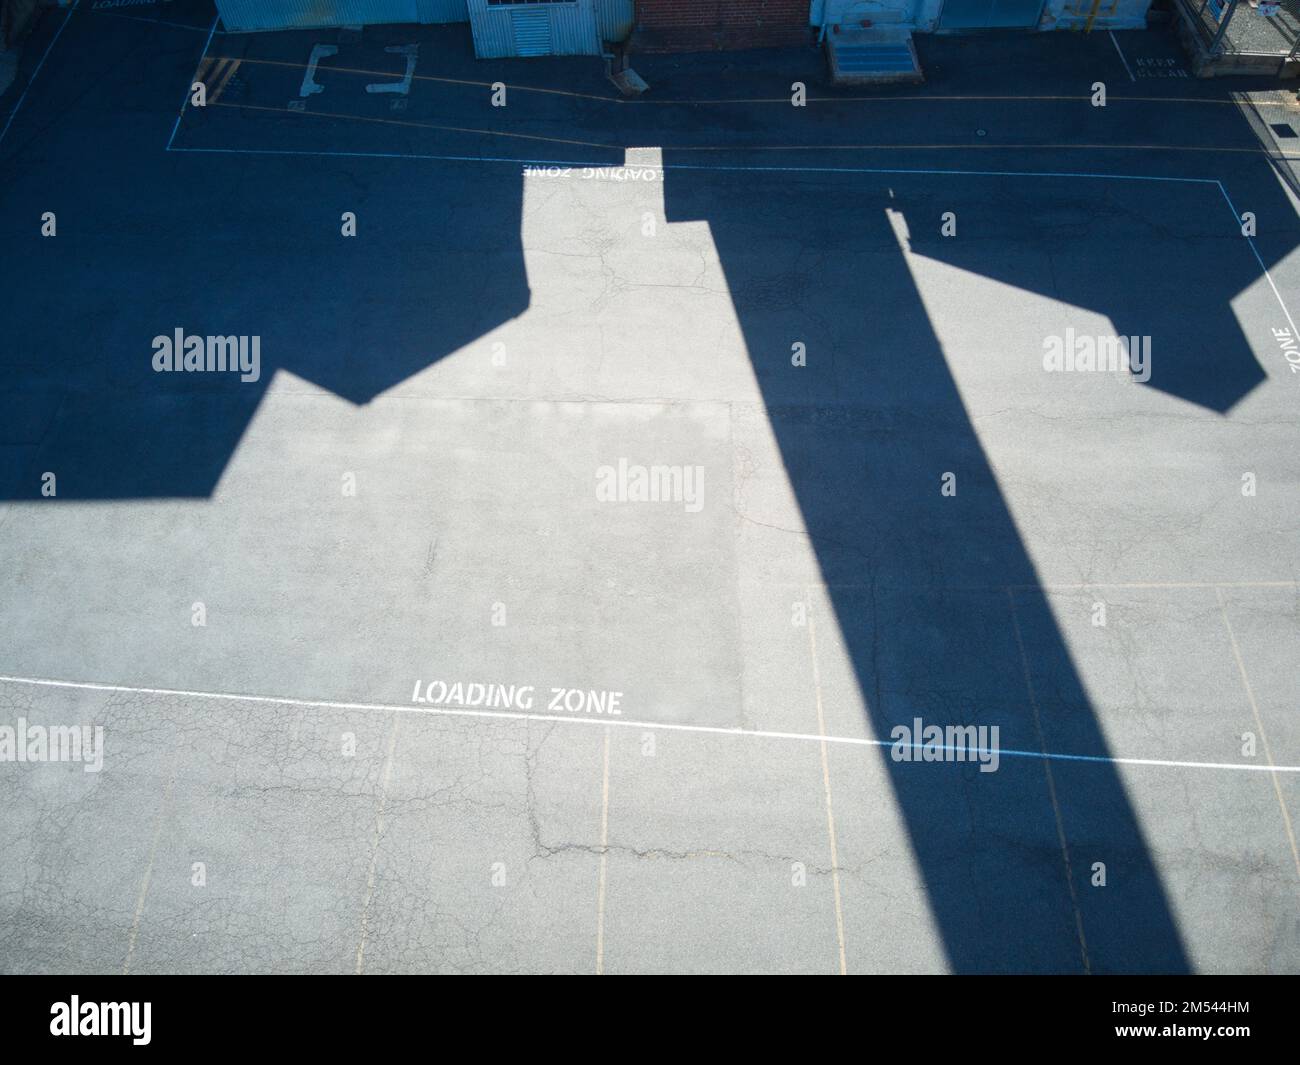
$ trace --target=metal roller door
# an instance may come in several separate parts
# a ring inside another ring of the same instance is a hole
[[[512,2],[497,0],[469,0],[468,4],[476,55],[481,58],[553,55],[598,55],[602,51],[592,0],[519,0]]]

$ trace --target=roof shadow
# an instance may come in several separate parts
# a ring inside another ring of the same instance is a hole
[[[887,740],[896,724],[998,725],[1003,748],[1107,756],[1110,750],[1045,599],[1037,592],[1007,592],[1007,586],[1037,586],[1036,574],[972,425],[887,216],[884,190],[835,196],[836,211],[827,211],[827,188],[778,186],[778,178],[668,171],[665,192],[669,221],[708,221],[751,354],[789,352],[792,339],[804,340],[810,352],[834,352],[835,399],[809,407],[791,372],[759,371],[763,397],[876,737]],[[1147,842],[1115,768],[1101,761],[1081,771],[1027,758],[1004,758],[995,773],[982,774],[972,765],[902,763],[881,751],[950,963],[957,972],[1186,971],[1190,966]],[[1118,887],[1100,902],[1083,856],[1104,852]],[[774,276],[799,295],[785,307],[746,298]],[[1040,684],[1050,681],[1051,701],[1038,706],[1026,686],[1027,663]],[[945,499],[938,490],[943,471],[959,471],[961,492]],[[1057,817],[1070,852],[1063,853]]]
[[[1004,748],[1108,757],[1109,745],[1056,623],[1029,558],[878,196],[841,197],[830,211],[823,186],[768,178],[741,181],[672,166],[700,158],[664,149],[667,220],[708,222],[774,430],[876,736],[910,722],[999,724]],[[350,174],[331,174],[299,199],[240,222],[246,243],[233,249],[215,225],[208,244],[164,245],[151,232],[122,232],[104,218],[58,237],[58,253],[30,226],[9,249],[25,267],[8,288],[16,307],[0,357],[9,416],[0,446],[21,456],[2,498],[38,498],[41,470],[59,472],[59,500],[206,497],[213,492],[276,371],[287,370],[357,405],[366,402],[529,307],[521,237],[522,181],[517,171],[482,168],[471,181],[433,168],[388,184],[434,242],[393,231],[379,240],[350,241],[318,216],[348,210]],[[990,775],[971,765],[900,763],[883,757],[949,961],[956,971],[1187,971],[1189,960],[1150,848],[1115,767],[1103,761],[1074,766],[1011,757]],[[1231,299],[1260,280],[1235,236],[1182,300],[1127,288],[1104,260],[1064,256],[1065,275],[1028,273],[1016,256],[988,256],[991,243],[922,241],[915,250],[959,268],[1106,315],[1118,333],[1158,337],[1152,387],[1222,414],[1264,378],[1231,310]],[[260,379],[153,371],[150,339],[178,328],[200,335],[246,332],[261,337]],[[761,359],[761,352],[788,352],[792,338],[835,355],[838,395],[816,405]],[[133,196],[158,206],[158,233],[185,232],[172,168],[130,163],[125,176]],[[1243,207],[1273,218],[1293,217],[1265,163],[1235,173]],[[15,216],[38,218],[50,192],[21,175],[5,193]],[[241,196],[241,160],[213,161],[203,181],[230,184],[230,210],[251,207]],[[1105,851],[1113,885],[1103,897],[1088,884],[1086,855]],[[88,328],[69,332],[62,307],[69,290],[85,297]],[[1259,242],[1269,263],[1292,250],[1281,226]],[[938,477],[959,470],[962,489],[954,501],[939,496]],[[773,277],[796,297],[773,302]]]

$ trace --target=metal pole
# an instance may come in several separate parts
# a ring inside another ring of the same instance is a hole
[[[1217,32],[1209,44],[1208,49],[1211,55],[1216,54],[1216,49],[1218,49],[1238,6],[1239,0],[1231,0],[1227,11],[1221,23]]]
[[[1298,33],[1296,40],[1288,54],[1283,59],[1278,69],[1277,76],[1281,77],[1285,70],[1286,64],[1296,57],[1300,50],[1300,33]]]

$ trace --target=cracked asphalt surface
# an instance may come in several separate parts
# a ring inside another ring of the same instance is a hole
[[[636,59],[652,94],[622,105],[592,60],[473,61],[465,28],[385,27],[344,39],[321,92],[293,111],[310,45],[338,34],[212,35],[210,5],[176,0],[165,24],[85,10],[74,14],[0,146],[0,228],[8,262],[0,404],[0,724],[102,725],[105,765],[0,763],[0,968],[12,972],[588,972],[1300,971],[1300,772],[1299,740],[1300,382],[1275,334],[1300,307],[1295,165],[1262,128],[1300,118],[1288,98],[1252,84],[1129,80],[1110,41],[1071,35],[922,40],[925,87],[859,98],[828,86],[817,52]],[[877,743],[913,719],[1001,727],[1001,765],[898,765]],[[151,338],[174,330],[261,336],[261,379],[152,372]],[[1152,379],[1043,372],[1046,336],[1152,336]],[[702,505],[602,500],[597,471],[620,462],[702,469]],[[507,711],[412,701],[434,681],[535,686],[535,704]],[[419,42],[417,81],[400,105],[363,87],[395,69],[385,45]],[[546,707],[555,688],[621,693],[618,718]],[[1118,34],[1131,58],[1179,55],[1164,34]],[[211,106],[175,113],[197,66]],[[22,59],[26,78],[59,24],[46,18]],[[802,111],[781,100],[799,77],[814,100]],[[1239,211],[1258,217],[1253,246],[1240,235]],[[652,166],[634,179],[584,169]],[[1104,110],[1087,102],[1097,79],[1112,95]],[[39,236],[43,211],[57,213],[58,237]]]

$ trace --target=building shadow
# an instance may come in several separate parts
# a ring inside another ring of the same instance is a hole
[[[1179,294],[1131,287],[1134,269],[1108,269],[1105,248],[1062,251],[1067,271],[1046,277],[1026,271],[1024,256],[988,254],[998,241],[1041,238],[1039,219],[999,222],[998,202],[973,207],[960,242],[922,236],[938,227],[932,205],[859,176],[792,182],[785,176],[677,169],[701,157],[664,150],[667,222],[708,222],[790,482],[877,738],[911,722],[999,725],[1003,748],[1107,757],[1111,752],[966,407],[886,212],[900,213],[917,235],[914,253],[1109,317],[1118,334],[1153,335],[1157,357],[1150,386],[1221,416],[1264,379],[1230,303],[1260,278],[1213,187],[1202,185],[1207,233],[1223,233],[1223,254],[1194,273],[1194,290]],[[261,160],[255,172],[237,154],[159,166],[156,140],[124,145],[122,127],[96,131],[92,120],[45,129],[44,158],[113,159],[115,184],[148,209],[127,228],[84,208],[84,173],[34,177],[10,153],[3,166],[5,214],[9,255],[23,266],[6,284],[12,313],[0,359],[5,501],[40,498],[43,471],[58,473],[58,500],[205,498],[212,494],[277,371],[284,370],[360,405],[523,312],[530,300],[521,242],[522,177],[516,168],[400,168],[322,168],[301,196],[258,197],[302,179],[302,161]],[[994,774],[966,765],[898,763],[881,752],[950,964],[958,972],[1187,971],[1190,962],[1148,842],[1114,765],[1101,761],[1079,766],[1008,757]],[[260,377],[154,372],[150,339],[178,328],[194,334],[257,334],[261,339]],[[1282,222],[1258,243],[1268,263],[1291,251],[1294,218],[1265,161],[1233,168],[1237,205]],[[340,236],[339,214],[382,193],[386,217],[418,219],[418,225],[356,242]],[[833,387],[814,402],[788,368],[794,340],[833,360]],[[102,63],[84,21],[74,19],[60,62]],[[42,239],[35,221],[52,202],[60,205],[61,235]],[[1107,862],[1109,887],[1097,892],[1089,883],[1091,861]],[[185,216],[196,202],[217,213],[208,225]],[[957,472],[958,496],[940,495],[940,477]],[[683,120],[668,110],[652,119],[667,128]],[[159,237],[194,232],[182,245]],[[652,143],[640,128],[627,143]],[[992,227],[981,243],[975,220]]]

